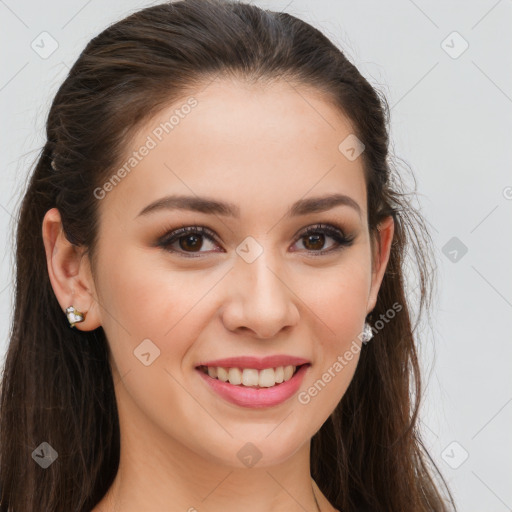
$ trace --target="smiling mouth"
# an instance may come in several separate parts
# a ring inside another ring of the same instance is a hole
[[[292,378],[302,366],[309,366],[310,362],[302,365],[296,366],[291,365],[259,370],[250,368],[222,367],[209,367],[202,365],[197,367],[198,370],[206,374],[211,378],[225,382],[235,386],[258,388],[267,388],[276,387]]]

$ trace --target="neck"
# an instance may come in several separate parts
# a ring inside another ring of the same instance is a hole
[[[237,512],[242,509],[246,512],[267,512],[271,510],[277,512],[326,512],[334,509],[325,505],[325,499],[312,480],[310,473],[310,442],[305,443],[294,454],[278,463],[266,465],[255,464],[251,467],[241,466],[235,457],[233,465],[215,459],[208,453],[198,453],[187,446],[188,436],[183,434],[183,439],[176,439],[149,422],[143,415],[126,414],[121,406],[119,413],[121,432],[121,454],[118,472],[112,486],[93,512],[134,512],[142,510],[183,510],[189,512],[200,510],[211,512]],[[239,442],[240,447],[244,445],[244,441]]]

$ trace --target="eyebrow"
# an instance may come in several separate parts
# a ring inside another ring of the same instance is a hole
[[[192,211],[202,213],[240,218],[240,208],[236,205],[232,203],[219,201],[208,197],[173,195],[161,198],[151,203],[142,209],[136,217],[144,216],[157,211],[178,209]],[[352,198],[343,194],[331,194],[331,195],[301,199],[295,202],[286,213],[284,217],[292,217],[327,211],[338,206],[347,206],[353,208],[362,219],[362,211],[360,205]]]

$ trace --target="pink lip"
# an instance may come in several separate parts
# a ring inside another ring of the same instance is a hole
[[[229,402],[239,406],[250,408],[261,408],[275,406],[287,400],[297,392],[302,382],[304,376],[311,364],[303,364],[296,372],[291,379],[285,382],[281,383],[269,388],[258,388],[239,385],[234,385],[211,377],[199,369],[196,370],[213,391]]]
[[[302,358],[284,355],[275,355],[262,358],[245,356],[234,357],[199,363],[196,367],[202,366],[232,368],[249,368],[261,370],[268,368],[276,368],[280,366],[286,366],[290,365],[294,366],[298,366],[309,363],[311,362]]]

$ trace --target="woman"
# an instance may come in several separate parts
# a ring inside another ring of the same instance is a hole
[[[404,251],[415,251],[421,292],[420,311],[429,304],[429,238],[423,222],[394,182],[388,159],[387,104],[336,47],[313,27],[287,14],[268,12],[247,4],[199,0],[186,0],[149,7],[107,28],[87,45],[56,95],[48,117],[47,138],[22,203],[18,225],[15,315],[2,384],[1,411],[1,510],[110,512],[196,510],[425,511],[449,510],[432,475],[416,424],[421,386],[408,298],[404,292]]]

